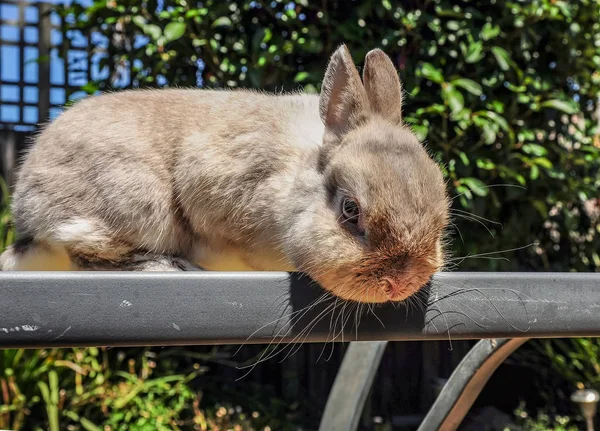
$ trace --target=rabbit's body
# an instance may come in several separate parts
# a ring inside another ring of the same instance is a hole
[[[391,60],[380,50],[372,50],[366,58],[362,81],[346,48],[342,46],[334,53],[327,68],[321,95],[269,95],[251,91],[177,90],[140,90],[92,97],[75,104],[43,130],[28,153],[17,178],[12,208],[19,241],[0,256],[2,270],[195,270],[297,270],[305,273],[340,298],[364,302],[400,301],[418,291],[443,264],[442,235],[448,221],[448,201],[441,171],[401,119],[402,92],[399,79]]]
[[[97,262],[118,260],[132,251],[181,257],[209,270],[293,270],[294,266],[281,250],[280,238],[286,234],[277,228],[286,214],[279,214],[278,195],[285,199],[299,176],[308,177],[316,170],[316,149],[322,144],[323,124],[319,117],[318,96],[298,95],[277,96],[247,91],[174,90],[145,90],[109,94],[81,101],[61,115],[41,133],[22,166],[14,196],[13,213],[20,238],[33,238],[39,245],[52,250],[57,262],[45,266],[59,265],[59,269],[68,269],[64,246],[75,256]],[[30,251],[17,266],[38,267],[31,257],[39,255]]]

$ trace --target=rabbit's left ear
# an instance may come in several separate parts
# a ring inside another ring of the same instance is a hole
[[[396,70],[390,58],[381,49],[373,49],[366,54],[363,75],[363,83],[365,88],[372,112],[376,113],[396,124],[402,123],[402,90],[401,83]]]
[[[369,103],[359,74],[354,64],[350,53],[345,45],[341,45],[331,57],[323,81],[319,107],[322,120],[327,129],[337,134],[344,134],[359,124],[369,113]]]

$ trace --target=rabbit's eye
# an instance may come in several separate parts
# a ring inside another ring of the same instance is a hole
[[[366,233],[363,224],[363,214],[361,214],[361,209],[359,203],[354,199],[343,195],[340,202],[340,214],[339,221],[342,226],[349,232],[361,241],[367,240]]]
[[[346,223],[358,224],[360,214],[360,210],[358,204],[353,199],[345,197],[342,201],[342,214],[344,219],[343,222]]]

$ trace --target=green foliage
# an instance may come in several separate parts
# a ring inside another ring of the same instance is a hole
[[[572,392],[580,388],[590,388],[600,391],[600,338],[579,338],[571,339],[531,340],[526,347],[514,353],[513,358],[515,362],[532,370],[540,376],[539,380],[542,386],[538,389],[549,404],[554,404],[561,399],[566,400]]]
[[[286,429],[290,422],[287,411],[275,404],[267,405],[273,416],[268,416],[227,403],[203,401],[203,392],[196,388],[198,378],[206,374],[208,368],[196,363],[186,370],[183,366],[175,369],[176,361],[163,359],[160,354],[149,349],[121,351],[90,348],[88,349],[14,350],[0,351],[0,429],[25,430],[120,431],[171,430],[217,430],[224,429],[241,430]],[[176,354],[172,349],[160,351],[168,355]],[[227,397],[226,392],[220,391],[221,401]],[[246,395],[246,402],[253,397]]]
[[[504,431],[578,431],[580,428],[574,424],[570,418],[566,416],[554,415],[550,415],[546,413],[538,413],[536,417],[531,417],[522,404],[515,412],[516,421],[514,426],[508,427]]]
[[[600,86],[600,2],[596,0],[574,2],[538,0],[528,2],[463,0],[405,1],[318,2],[208,1],[199,4],[180,0],[166,0],[160,9],[157,1],[97,0],[88,9],[77,4],[60,10],[63,15],[72,17],[65,27],[87,35],[97,32],[106,36],[109,42],[101,65],[109,70],[108,78],[85,86],[88,93],[124,86],[195,86],[198,81],[206,87],[247,87],[271,90],[303,88],[311,93],[318,90],[328,56],[341,43],[346,43],[359,64],[368,50],[379,46],[392,56],[400,71],[406,93],[405,120],[444,165],[455,208],[454,252],[457,257],[522,247],[532,243],[540,244],[507,255],[511,262],[500,259],[468,259],[461,263],[461,269],[508,270],[519,269],[596,271],[600,266],[600,232],[596,202],[600,180],[600,136],[592,111]],[[459,211],[465,211],[496,222],[492,223]]]

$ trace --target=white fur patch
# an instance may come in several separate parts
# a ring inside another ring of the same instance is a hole
[[[109,241],[109,239],[103,232],[103,228],[92,221],[81,218],[76,218],[64,223],[55,228],[52,234],[54,241],[64,243],[105,243]]]
[[[5,271],[13,271],[16,266],[17,266],[18,262],[17,257],[12,246],[0,255],[0,270]]]

